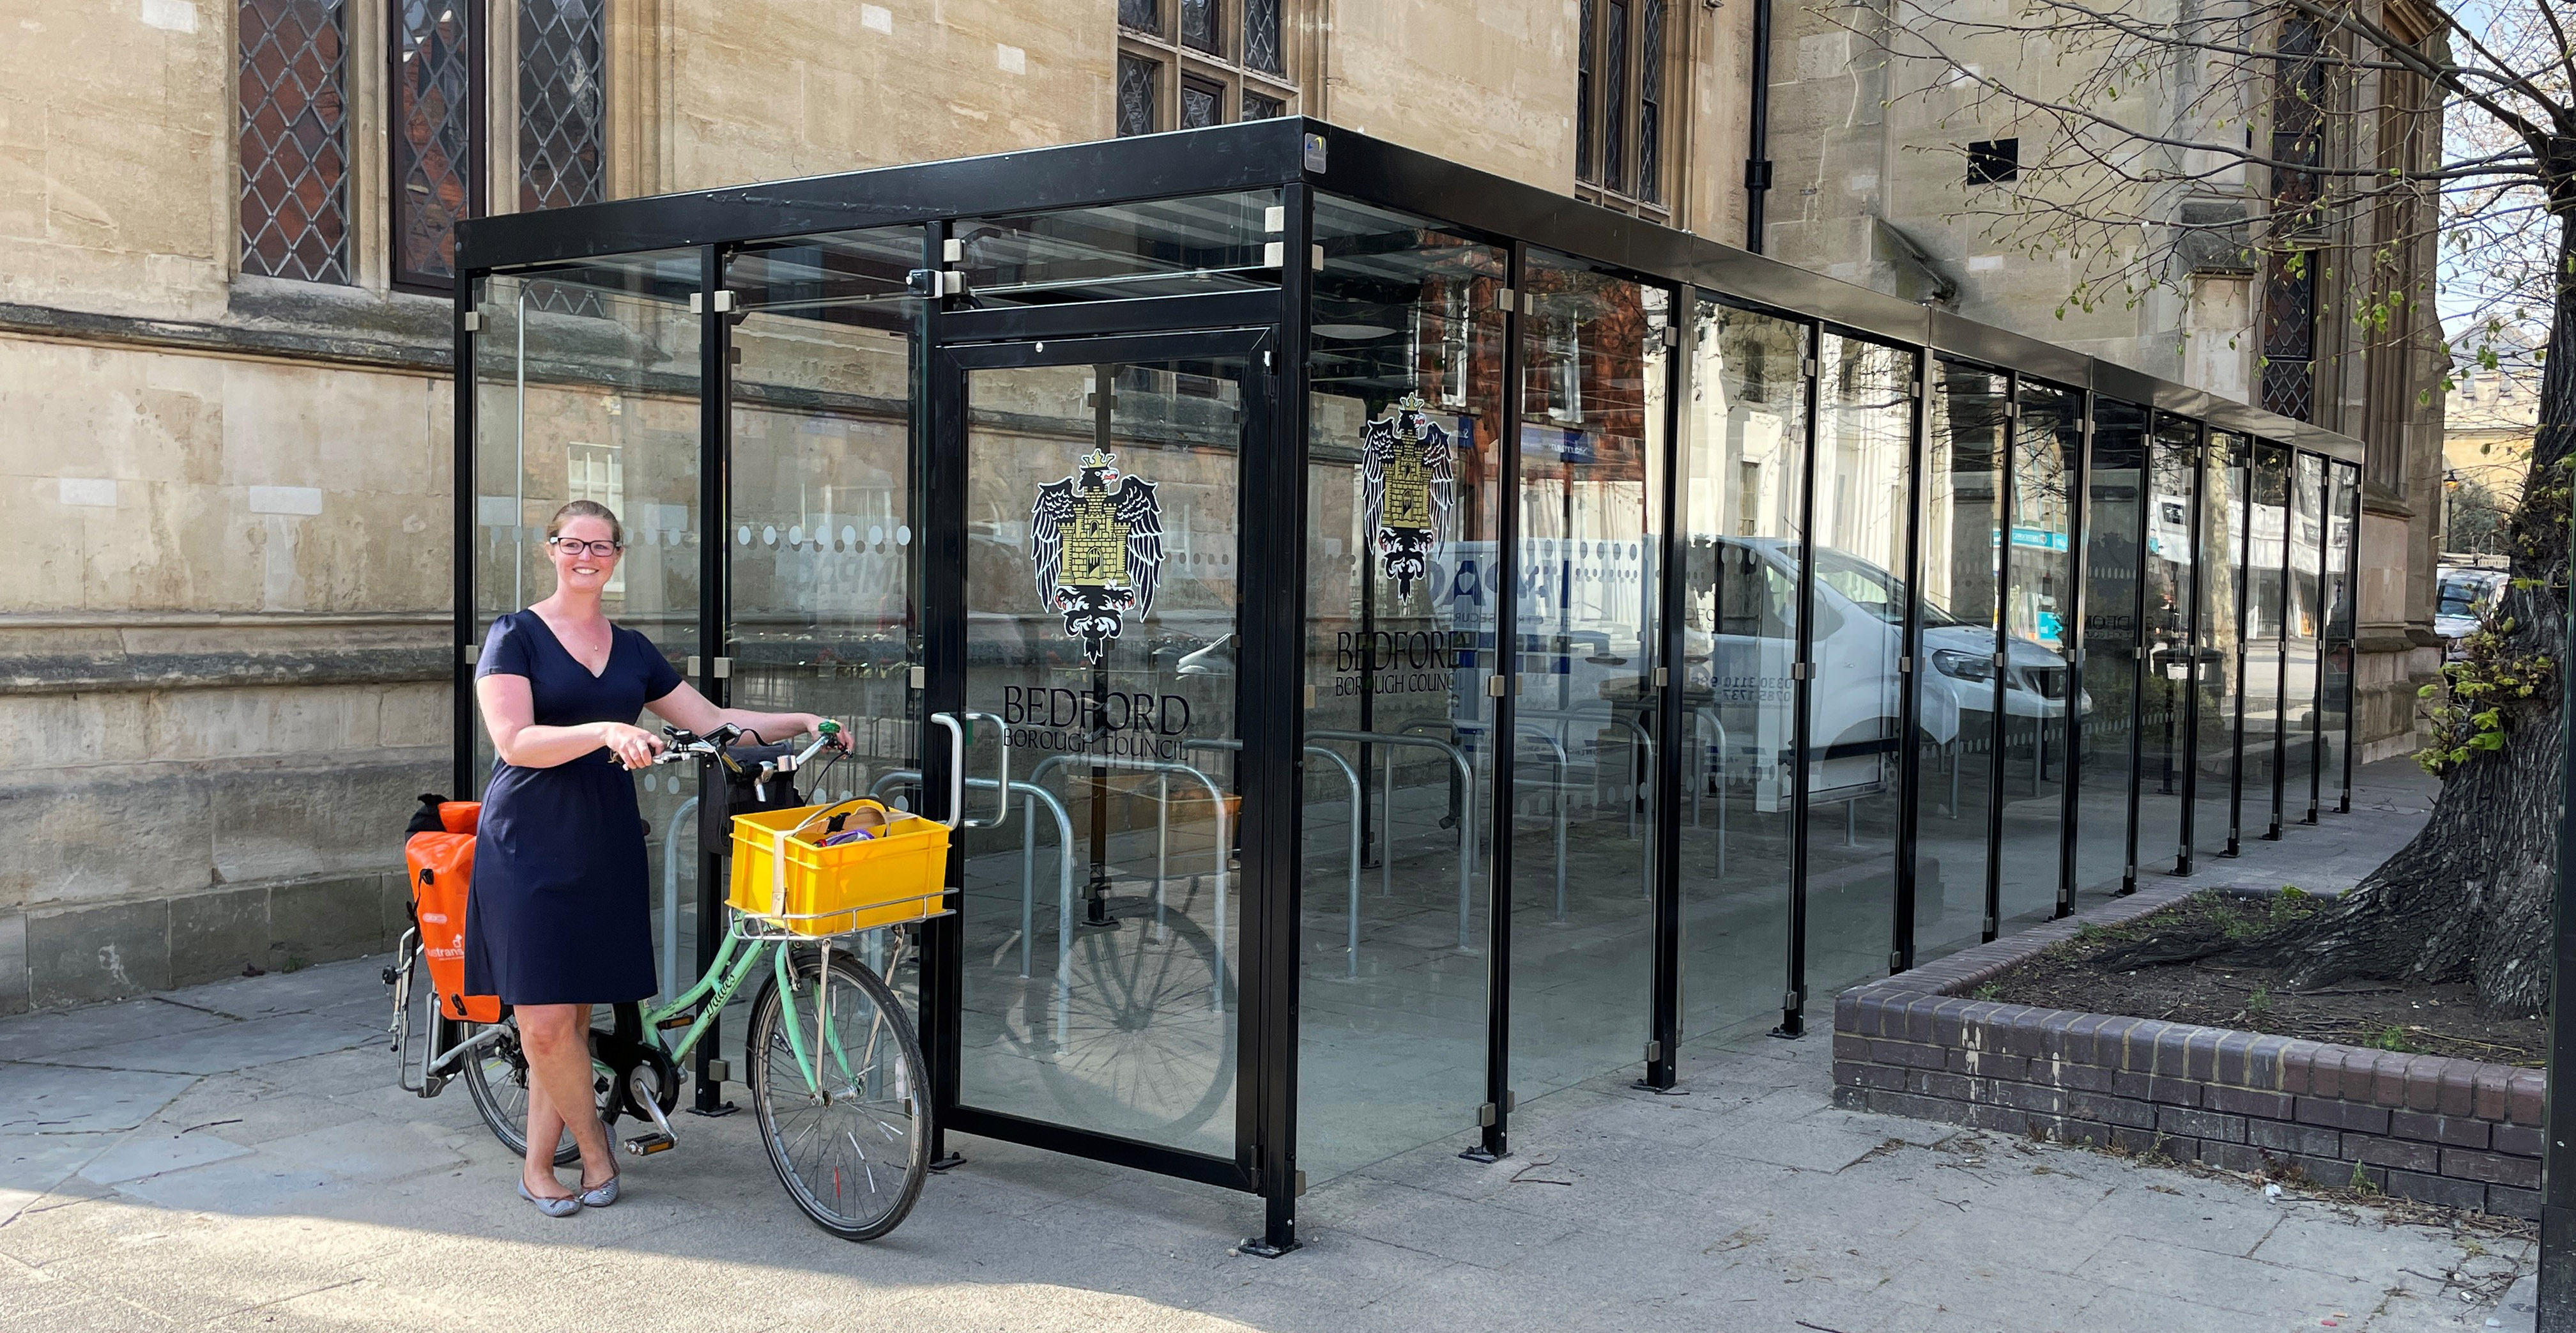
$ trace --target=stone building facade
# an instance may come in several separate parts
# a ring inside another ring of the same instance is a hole
[[[1776,257],[2359,437],[2367,448],[2358,570],[2357,756],[2366,762],[2414,749],[2418,687],[2434,678],[2440,654],[2431,626],[2443,459],[2442,333],[2429,311],[2432,233],[2420,205],[2337,207],[2295,229],[2308,263],[2287,266],[2261,255],[2260,237],[2320,191],[2318,177],[2233,163],[2209,152],[2128,141],[2132,169],[2189,181],[2138,200],[2099,193],[2099,179],[2063,168],[2052,120],[2007,97],[1979,94],[1983,70],[2022,95],[2081,101],[2082,47],[2057,35],[2009,31],[2014,11],[1995,0],[1937,0],[1897,8],[1871,0],[1775,4],[1760,245]],[[2425,169],[2439,162],[2439,103],[2407,76],[2373,73],[2333,86],[2310,65],[2267,58],[2231,67],[2205,57],[2167,78],[2130,74],[2119,101],[2088,102],[2140,133],[2180,142],[2262,142],[2272,160]],[[2086,278],[2104,271],[2070,249],[2035,243],[2014,218],[2054,205],[2144,221],[2122,242],[2153,262],[2170,255],[2173,281],[2126,288],[2120,277],[2078,299]],[[2429,44],[2435,26],[2416,0],[2380,0],[2367,15],[2404,39]],[[2411,298],[2377,331],[2362,323],[2373,292],[2396,288]],[[2254,40],[2275,51],[2315,41],[2264,18]],[[2189,21],[2191,8],[2149,8],[2135,16]],[[2322,91],[2301,96],[2301,69]]]
[[[16,9],[0,59],[0,399],[14,446],[1,458],[0,727],[16,757],[0,785],[0,1013],[84,1002],[386,948],[399,934],[404,891],[394,850],[414,794],[446,785],[451,421],[446,280],[455,217],[999,151],[1264,114],[1307,114],[1719,237],[1741,235],[1748,10],[1688,0],[1403,0],[1139,0],[838,3],[682,0],[106,0]]]

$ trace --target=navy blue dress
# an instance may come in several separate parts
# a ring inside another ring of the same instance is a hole
[[[506,1004],[606,1004],[649,999],[657,990],[649,917],[649,865],[633,778],[605,747],[548,768],[523,768],[496,761],[482,804],[463,946],[468,993],[497,995]],[[680,675],[642,633],[614,627],[608,663],[596,677],[570,654],[536,612],[522,611],[497,617],[485,641],[476,675],[521,675],[530,681],[535,724],[553,726],[635,721],[647,703],[663,698],[683,682]]]

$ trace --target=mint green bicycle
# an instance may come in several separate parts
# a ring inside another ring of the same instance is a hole
[[[680,1097],[682,1065],[720,1013],[756,975],[761,980],[746,1029],[744,1079],[766,1155],[791,1199],[818,1227],[846,1239],[866,1242],[893,1231],[917,1202],[929,1168],[932,1120],[924,1057],[914,1026],[894,990],[844,939],[796,933],[751,914],[729,911],[731,919],[710,967],[685,992],[656,1007],[614,1005],[611,1026],[591,1033],[599,1113],[612,1127],[621,1114],[652,1128],[622,1140],[628,1154],[652,1155],[678,1146],[669,1115]],[[487,1126],[516,1154],[526,1151],[527,1071],[513,1015],[486,1026],[437,1019],[434,1006],[417,1087],[432,1096],[452,1071],[463,1079]],[[752,775],[766,805],[794,806],[794,772],[832,741],[839,728],[826,722],[824,735],[799,755],[782,746],[733,746],[731,734],[701,737],[675,730],[659,763],[711,758],[731,773]],[[912,943],[907,926],[892,926],[865,949],[880,954],[887,973],[897,972]],[[396,970],[397,1031],[405,1030],[412,952]],[[567,1134],[554,1159],[566,1166],[579,1156]],[[442,1050],[441,1035],[460,1037]]]

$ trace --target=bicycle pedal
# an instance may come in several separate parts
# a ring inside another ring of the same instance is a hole
[[[676,1148],[676,1140],[672,1135],[658,1131],[627,1138],[622,1145],[630,1155],[642,1157]]]
[[[655,1024],[656,1029],[664,1032],[685,1029],[696,1021],[697,1015],[693,1013],[685,1013],[671,1016],[661,1020]]]

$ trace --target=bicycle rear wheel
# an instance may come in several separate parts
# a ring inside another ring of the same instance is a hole
[[[471,1041],[497,1026],[502,1031],[461,1061],[460,1075],[485,1123],[514,1155],[524,1157],[527,1151],[528,1071],[514,1019],[505,1017],[499,1025],[464,1024],[465,1039]],[[618,1111],[610,1072],[594,1064],[593,1084],[603,1122],[613,1128]],[[568,1128],[561,1136],[552,1158],[555,1167],[569,1166],[579,1161],[579,1147]]]
[[[899,1000],[875,973],[847,954],[834,951],[826,974],[810,951],[798,950],[788,969],[796,1027],[814,1069],[815,1085],[801,1071],[787,1029],[789,1014],[774,979],[764,985],[754,1005],[746,1040],[746,1072],[765,1151],[788,1194],[816,1225],[845,1239],[866,1242],[892,1232],[916,1202],[928,1172],[932,1121],[923,1051]]]

